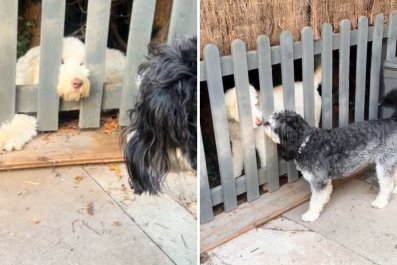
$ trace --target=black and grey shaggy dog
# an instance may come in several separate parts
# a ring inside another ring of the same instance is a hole
[[[352,124],[344,127],[327,130],[310,127],[306,121],[299,115],[291,111],[281,111],[273,114],[268,123],[264,124],[265,132],[272,140],[280,145],[281,149],[280,156],[286,160],[294,160],[298,169],[309,183],[312,192],[309,209],[306,213],[302,215],[302,220],[310,222],[318,219],[324,205],[329,201],[332,190],[331,180],[348,176],[372,164],[376,164],[376,169],[380,190],[375,201],[370,204],[377,209],[387,206],[391,193],[397,193],[397,111],[388,119],[365,121]],[[397,108],[397,89],[387,94],[382,105]]]
[[[156,194],[161,191],[161,185],[166,174],[171,170],[187,171],[196,170],[197,112],[196,108],[197,76],[197,44],[196,37],[175,40],[171,45],[164,44],[160,45],[149,45],[149,54],[146,62],[139,66],[138,74],[140,81],[138,100],[134,109],[130,111],[131,126],[125,131],[129,134],[125,148],[125,158],[130,178],[130,184],[136,194],[147,192],[151,194]]]

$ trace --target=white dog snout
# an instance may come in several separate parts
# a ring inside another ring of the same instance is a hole
[[[78,78],[74,78],[71,82],[73,88],[76,89],[80,89],[82,86],[84,82],[82,82],[84,81]]]

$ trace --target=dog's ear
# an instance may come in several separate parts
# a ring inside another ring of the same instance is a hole
[[[280,139],[280,149],[279,147],[280,156],[287,161],[295,159],[300,145],[302,143],[305,131],[310,128],[308,124],[301,117],[297,115],[293,115],[291,116],[285,116],[281,117],[278,121],[278,127],[274,129]]]

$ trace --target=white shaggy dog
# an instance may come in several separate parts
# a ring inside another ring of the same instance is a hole
[[[234,176],[237,177],[241,175],[243,170],[243,157],[240,136],[239,116],[237,102],[236,89],[232,88],[225,92],[225,103],[227,116],[229,123],[229,134],[232,145],[232,152]],[[251,84],[249,87],[250,91],[251,109],[255,143],[255,148],[258,153],[261,167],[265,166],[266,156],[265,152],[263,131],[262,124],[262,112],[261,112],[259,91],[256,91],[254,87]],[[321,111],[321,97],[318,92],[317,89],[321,81],[321,67],[316,69],[314,76],[314,99],[315,121],[315,125],[318,127],[320,121]],[[300,82],[295,82],[295,104],[296,112],[303,116],[304,111],[303,94],[303,83],[299,81]],[[283,89],[282,85],[273,88],[274,104],[275,111],[284,110]]]
[[[67,101],[76,101],[89,96],[90,88],[89,71],[85,65],[86,57],[85,44],[75,37],[67,37],[63,39],[62,62],[59,71],[59,79],[57,89],[58,95]],[[17,69],[16,84],[18,85],[29,84],[37,84],[39,81],[39,77],[40,45],[31,49],[22,57],[17,61]],[[106,52],[105,75],[105,83],[122,83],[125,64],[125,56],[120,51],[113,49],[107,49]]]
[[[35,118],[27,115],[21,114],[16,114],[10,122],[6,122],[1,125],[0,130],[0,151],[6,151],[19,150],[37,134],[36,130],[37,126],[37,122]]]

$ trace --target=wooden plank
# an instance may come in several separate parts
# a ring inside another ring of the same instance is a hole
[[[94,131],[59,131],[55,133],[49,133],[41,134],[35,138],[20,151],[15,151],[4,154],[0,157],[0,171],[18,169],[48,167],[72,165],[77,165],[114,162],[123,162],[124,158],[119,142],[119,137],[107,134],[102,129]]]
[[[85,100],[81,101],[81,105],[79,123],[80,128],[96,128],[100,126],[100,117],[103,91],[103,85],[105,74],[105,62],[110,13],[111,0],[88,1],[88,12],[87,16],[85,45],[86,51],[86,63],[87,67],[90,71],[90,80],[91,84],[89,97]]]
[[[147,54],[147,46],[150,41],[151,37],[156,0],[134,0],[131,17],[128,42],[127,46],[126,61],[123,83],[122,98],[121,96],[119,123],[120,126],[126,126],[130,124],[129,117],[127,111],[133,108],[135,104],[138,91],[138,88],[135,81],[138,68],[141,63],[145,61],[145,57]],[[146,23],[142,23],[143,20]]]
[[[37,114],[38,130],[43,131],[53,131],[58,129],[58,120],[59,98],[56,89],[58,82],[59,67],[61,63],[62,50],[63,44],[64,21],[65,15],[65,1],[53,0],[43,1],[42,8],[42,22],[41,32],[40,55],[40,71],[39,75],[38,108]]]
[[[219,204],[223,203],[223,190],[222,185],[218,185],[220,186],[215,187],[210,190],[211,194],[211,197],[212,205],[215,206]],[[240,195],[247,192],[246,184],[246,177],[247,176],[244,175],[237,177],[235,181],[237,195]],[[287,173],[288,168],[287,167],[287,163],[283,160],[278,160],[276,163],[276,167],[279,173],[279,176],[286,175]],[[259,182],[259,186],[265,183],[267,183],[267,178],[268,174],[267,171],[267,167],[263,168],[258,169],[258,175],[264,175],[265,177],[266,178],[262,181],[264,182]]]
[[[382,39],[384,22],[384,18],[383,14],[378,14],[375,18],[374,32],[374,36],[372,44],[371,57],[370,83],[369,108],[369,114],[368,119],[378,119],[378,106],[380,90],[380,82],[381,66],[382,44]]]
[[[200,226],[200,252],[203,253],[229,241],[245,232],[262,225],[292,209],[310,200],[311,193],[309,184],[305,180],[301,180],[283,185],[276,193],[267,193],[263,195],[257,200],[251,203],[245,203],[241,205],[234,211],[217,215],[213,221],[209,223]],[[336,180],[332,183],[334,188],[350,179],[358,177],[372,167],[367,167],[354,174],[345,178]]]
[[[349,60],[350,56],[350,37],[351,21],[344,19],[340,24],[340,28],[341,36],[340,40],[339,61],[339,127],[343,127],[349,124],[349,68],[350,64]]]
[[[208,88],[212,117],[214,128],[214,132],[217,151],[220,176],[223,189],[223,199],[225,211],[229,212],[237,207],[237,201],[236,188],[233,169],[232,159],[229,136],[228,124],[225,105],[223,86],[221,74],[219,51],[217,47],[213,45],[206,45],[204,48],[205,68],[208,78]]]
[[[304,113],[304,118],[311,126],[315,127],[314,98],[314,66],[313,43],[313,30],[309,27],[304,27],[301,33],[302,37],[302,61],[303,91]]]
[[[391,60],[395,58],[396,56],[397,36],[397,11],[394,11],[389,14],[389,23],[387,33],[387,45],[386,56],[386,60]]]
[[[364,16],[361,16],[358,21],[358,38],[359,40],[357,46],[356,71],[356,75],[355,102],[355,122],[363,121],[364,119],[365,90],[366,77],[367,55],[367,46],[368,24],[368,18]]]
[[[271,220],[293,208],[294,208],[307,201],[310,195],[310,188],[306,181],[300,180],[293,183],[286,184],[280,187],[277,192],[264,194],[257,200],[251,203],[245,203],[241,205],[234,211],[217,215],[213,221],[200,226],[200,252],[207,251],[220,245],[230,240],[247,231]]]
[[[253,131],[253,121],[252,116],[248,74],[246,59],[246,50],[245,43],[240,40],[234,40],[231,45],[231,49],[233,61],[234,75],[238,107],[241,143],[244,161],[244,169],[246,177],[247,193],[247,198],[249,202],[253,201],[259,197],[258,179],[257,170],[256,171],[257,165],[255,149],[255,143]]]
[[[199,170],[200,174],[200,224],[206,223],[214,219],[214,214],[213,214],[211,197],[209,184],[207,171],[205,155],[204,151],[201,131],[200,126],[198,126],[199,142],[200,154],[200,166]]]
[[[16,112],[21,113],[33,113],[37,112],[37,85],[25,85],[21,86],[17,86],[16,93]],[[119,84],[104,84],[103,93],[103,97],[102,110],[119,109],[120,105],[121,92],[122,86]],[[80,110],[80,103],[72,101],[64,101],[61,98],[60,102],[59,109],[61,111]]]
[[[1,79],[0,94],[0,124],[3,122],[12,118],[15,112],[15,98],[16,94],[15,89],[16,71],[17,37],[18,6],[18,1],[11,0],[1,1],[0,16],[0,30],[1,34],[0,43],[0,75]]]
[[[221,63],[222,75],[225,76],[233,74],[232,64],[232,60],[230,55],[221,57]],[[257,56],[257,51],[248,51],[247,56],[248,70],[257,69],[258,65]],[[280,50],[280,46],[271,46],[272,60],[272,65],[280,64],[281,60]],[[294,52],[293,56],[294,60],[302,58],[302,45],[299,41],[294,43],[293,48]],[[340,46],[340,33],[333,33],[332,36],[332,50],[339,50]],[[351,46],[357,45],[358,41],[358,30],[350,30],[350,42]],[[314,41],[314,54],[316,55],[321,53],[322,47],[322,39]],[[201,75],[200,76],[200,81],[205,81],[207,78],[205,72],[203,72],[203,61],[200,64]],[[368,41],[373,41],[373,27],[368,28]],[[387,38],[388,25],[384,25],[383,38]]]
[[[280,45],[281,60],[282,78],[284,109],[295,111],[295,95],[294,76],[293,53],[293,42],[292,33],[285,31],[283,31],[280,36]],[[299,177],[298,172],[294,163],[290,162],[288,165],[288,181],[291,182],[296,181]]]
[[[197,35],[197,0],[173,0],[172,13],[171,12],[170,24],[168,34],[168,43],[171,43],[173,39],[186,35],[187,36],[192,36]]]
[[[332,25],[328,23],[322,25],[321,29],[322,47],[321,57],[322,77],[321,89],[322,93],[322,129],[330,129],[333,127],[332,124],[333,103],[332,101],[333,97],[332,92],[332,40]]]
[[[258,70],[260,85],[261,104],[263,117],[264,121],[267,121],[274,110],[273,85],[271,64],[270,41],[267,36],[260,36],[257,38],[258,60]],[[270,192],[277,190],[280,187],[279,180],[277,146],[272,140],[265,136],[266,169],[266,175],[268,186]],[[259,174],[259,182],[261,183],[262,177],[261,179],[262,174]]]

